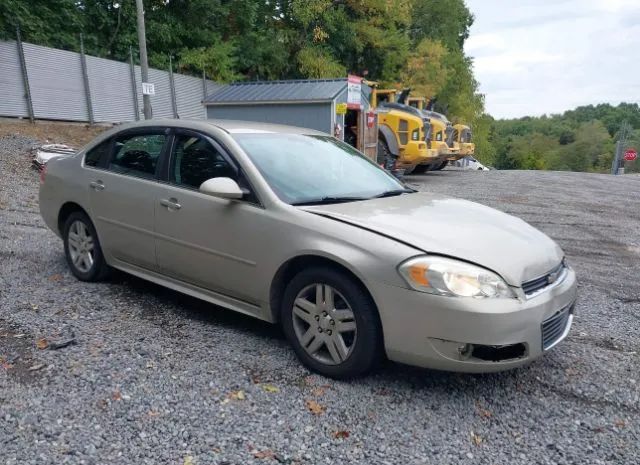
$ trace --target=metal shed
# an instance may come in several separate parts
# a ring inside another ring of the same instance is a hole
[[[229,119],[284,124],[314,129],[331,134],[348,142],[375,159],[376,152],[377,130],[369,101],[371,89],[355,76],[333,79],[268,81],[231,83],[222,87],[211,94],[204,101],[208,119]]]

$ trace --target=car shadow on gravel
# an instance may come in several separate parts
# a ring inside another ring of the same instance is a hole
[[[278,326],[211,303],[122,272],[116,271],[109,281],[113,285],[126,287],[126,293],[139,299],[139,304],[142,310],[141,316],[146,319],[162,323],[165,317],[169,316],[193,321],[202,322],[246,332],[262,338],[285,339]],[[167,309],[171,315],[164,313]]]

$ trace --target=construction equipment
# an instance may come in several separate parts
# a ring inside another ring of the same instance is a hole
[[[409,93],[410,89],[405,89],[401,92],[394,89],[377,89],[378,82],[368,81],[363,81],[372,88],[371,105],[376,108],[378,127],[378,162],[394,173],[404,170],[404,174],[408,174],[421,164],[431,162],[435,153],[428,148],[428,142],[431,137],[431,126],[428,118],[420,110],[405,103]]]
[[[466,125],[462,124],[457,124],[453,126],[454,130],[454,145],[459,151],[457,155],[456,154],[457,159],[467,156],[473,156],[475,152],[475,145],[472,141],[472,132],[470,127]]]
[[[454,139],[453,141],[454,130],[452,125],[444,114],[425,109],[420,112],[429,120],[431,128],[431,136],[428,142],[428,147],[431,154],[428,161],[422,163],[414,168],[414,172],[418,174],[433,170],[439,170],[445,167],[450,159],[456,156],[457,150],[454,146]]]
[[[396,89],[379,89],[375,86],[378,84],[373,81],[363,81],[367,84],[371,86],[372,90],[371,100],[371,104],[374,108],[386,103],[392,103],[396,102],[397,95],[399,91]]]
[[[417,97],[413,96],[415,97],[410,97],[407,99],[407,103],[410,107],[411,106],[420,110],[422,110],[426,109],[427,105],[427,99],[424,97]]]

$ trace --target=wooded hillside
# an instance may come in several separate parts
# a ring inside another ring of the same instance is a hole
[[[558,115],[493,121],[490,140],[495,150],[494,167],[501,169],[538,169],[607,172],[611,169],[615,146],[622,123],[626,121],[632,129],[628,145],[640,148],[640,108],[638,104],[621,103],[617,106],[606,104],[583,106]],[[640,163],[627,163],[627,170],[640,171]]]

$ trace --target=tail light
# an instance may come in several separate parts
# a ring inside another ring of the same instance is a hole
[[[46,174],[47,168],[46,163],[40,170],[40,183],[41,185],[45,183]]]

